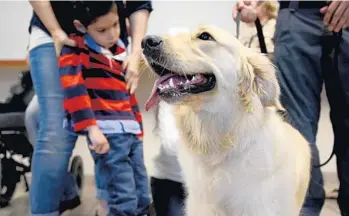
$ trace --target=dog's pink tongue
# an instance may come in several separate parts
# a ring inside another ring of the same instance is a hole
[[[145,104],[145,110],[148,111],[158,104],[160,102],[160,98],[158,93],[157,90],[157,82],[155,82],[152,90],[151,94]]]
[[[158,85],[163,82],[169,79],[169,78],[175,76],[172,74],[167,74],[169,75],[162,76],[158,78],[155,82],[151,93],[148,99],[145,104],[145,110],[148,111],[158,104],[160,102],[160,98],[157,89]]]
[[[160,78],[158,78],[154,83],[151,93],[148,99],[145,104],[145,110],[148,111],[158,104],[160,102],[160,98],[158,92],[157,93],[157,88],[158,84],[163,80]]]

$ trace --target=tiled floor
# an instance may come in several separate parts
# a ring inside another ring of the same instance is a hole
[[[94,211],[96,207],[96,201],[94,198],[94,187],[93,178],[89,177],[85,179],[85,186],[82,192],[82,205],[76,209],[70,212],[66,212],[63,216],[94,216]],[[16,196],[12,202],[10,206],[4,209],[0,209],[0,216],[23,216],[28,215],[28,204],[29,206],[28,195],[22,192],[25,190],[20,185],[17,190]],[[321,216],[340,216],[337,205],[335,200],[327,200],[322,212]],[[337,180],[334,174],[326,173],[325,176],[326,182],[326,186],[330,188],[337,186]]]

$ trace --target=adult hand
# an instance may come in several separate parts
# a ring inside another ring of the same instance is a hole
[[[139,73],[139,64],[141,57],[141,55],[136,53],[132,53],[134,54],[129,55],[125,61],[123,63],[123,68],[124,72],[126,69],[126,77],[125,77],[127,84],[127,88],[130,92],[130,94],[136,93],[135,92],[137,88],[140,74]]]
[[[329,6],[326,6],[320,9],[320,12],[325,15],[324,18],[324,25],[328,25],[328,29],[331,31],[338,32],[342,29],[348,28],[349,24],[349,1],[339,1],[335,0],[337,1],[332,1]]]
[[[257,1],[255,0],[250,1],[238,0],[234,9],[233,14],[233,18],[236,22],[238,12],[240,12],[241,16],[241,21],[242,21],[246,23],[254,23],[257,18],[257,14],[256,9],[257,5]]]
[[[61,52],[63,46],[66,45],[74,47],[76,46],[76,42],[68,37],[66,33],[61,29],[60,29],[51,33],[53,39],[56,52],[56,55],[59,56],[60,56]]]

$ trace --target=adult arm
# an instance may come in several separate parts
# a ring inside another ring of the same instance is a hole
[[[63,45],[74,46],[76,45],[74,40],[69,39],[67,35],[62,29],[57,20],[52,8],[51,4],[49,0],[39,0],[41,1],[33,0],[29,0],[30,3],[35,12],[50,33],[53,39],[56,51],[58,57],[60,53],[63,46]]]
[[[123,64],[124,70],[127,70],[126,79],[127,83],[127,87],[130,91],[131,94],[133,94],[137,88],[139,77],[139,64],[141,57],[142,53],[141,44],[142,40],[144,37],[147,29],[148,21],[152,7],[151,1],[127,1],[126,5],[127,15],[129,16],[131,35],[131,42],[132,40],[131,49],[131,53],[128,58]]]
[[[58,31],[62,30],[62,29],[57,20],[53,11],[51,4],[49,0],[43,0],[39,1],[35,0],[31,0],[29,1],[35,12],[43,23],[49,32],[52,34],[56,31]]]
[[[149,17],[152,10],[152,6],[151,1],[128,1],[127,4],[126,8],[129,16],[130,26],[132,44],[131,48],[131,52],[136,54],[141,55],[141,42],[144,37],[145,36],[148,24]]]

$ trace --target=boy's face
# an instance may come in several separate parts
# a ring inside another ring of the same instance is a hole
[[[107,13],[107,14],[100,17],[94,22],[90,24],[87,28],[87,32],[92,38],[96,42],[101,46],[108,49],[112,47],[116,42],[120,35],[120,31],[119,20],[118,14],[112,11],[111,11]]]

